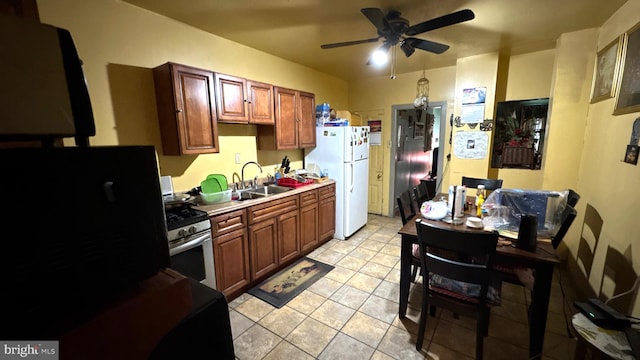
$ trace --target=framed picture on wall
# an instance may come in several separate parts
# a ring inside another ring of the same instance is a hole
[[[622,50],[623,36],[621,35],[598,52],[596,58],[592,88],[591,104],[592,103],[614,97],[615,93],[622,54]]]
[[[614,115],[636,112],[640,111],[640,56],[637,55],[640,54],[640,22],[623,35],[624,38],[622,60],[615,105],[614,111]]]

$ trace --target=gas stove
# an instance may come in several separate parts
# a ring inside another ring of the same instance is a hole
[[[171,242],[204,231],[209,230],[211,227],[208,214],[204,211],[192,208],[189,204],[182,206],[165,209],[168,233],[168,240]]]

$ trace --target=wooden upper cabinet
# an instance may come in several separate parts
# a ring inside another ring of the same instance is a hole
[[[153,69],[156,97],[162,142],[163,154],[168,155],[181,155],[211,153],[219,153],[217,122],[214,97],[214,74],[210,71],[173,63],[167,63]]]
[[[275,91],[276,125],[275,123],[276,145],[276,149],[298,149],[297,116],[297,92],[294,90],[276,87]]]
[[[233,76],[219,73],[215,73],[217,114],[218,121],[229,123],[248,123],[248,111],[247,107],[248,103],[246,92],[247,81],[243,78]]]
[[[315,94],[303,92],[296,90],[278,87],[274,87],[275,111],[275,124],[273,127],[269,126],[260,126],[258,129],[258,148],[264,150],[273,150],[296,149],[315,146]]]
[[[247,83],[249,110],[249,123],[253,124],[274,125],[275,122],[274,117],[274,87],[270,84],[263,83],[255,81],[248,80]]]
[[[298,125],[299,147],[304,148],[315,147],[316,143],[316,129],[315,96],[313,93],[299,92]]]
[[[218,121],[226,123],[261,124],[274,125],[274,115],[273,86],[269,84],[248,80],[242,78],[224,74],[215,73],[216,91],[216,102],[218,114]]]

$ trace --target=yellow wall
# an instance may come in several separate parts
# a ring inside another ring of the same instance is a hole
[[[123,2],[114,0],[62,0],[58,1],[38,1],[41,21],[70,30],[83,63],[96,123],[96,136],[90,139],[91,145],[154,145],[158,151],[161,174],[173,176],[175,190],[182,191],[196,186],[210,173],[223,173],[231,180],[232,172],[240,172],[241,166],[234,163],[235,153],[241,153],[241,163],[255,159],[266,166],[265,172],[273,173],[273,167],[287,154],[292,160],[292,168],[302,167],[303,154],[301,150],[257,152],[255,139],[256,127],[251,125],[220,125],[220,154],[192,156],[162,156],[152,74],[152,67],[171,61],[264,82],[315,93],[317,103],[326,102],[339,109],[346,109],[348,104],[347,84],[342,80],[213,35]],[[247,167],[247,177],[257,175],[255,167]],[[73,140],[65,139],[66,144],[73,145]]]
[[[577,226],[573,226],[565,241],[572,255],[576,259],[585,206],[590,203],[599,213],[604,221],[601,236],[595,252],[595,257],[589,280],[591,287],[597,292],[600,288],[606,251],[609,246],[628,256],[632,260],[636,273],[640,273],[640,248],[637,228],[638,218],[636,209],[640,201],[637,189],[640,178],[640,166],[635,166],[622,162],[626,147],[629,142],[632,124],[639,114],[635,113],[613,116],[614,99],[608,99],[594,104],[586,105],[586,111],[566,114],[568,118],[582,118],[581,122],[585,124],[583,139],[584,144],[579,169],[575,172],[576,189],[582,196],[578,208]],[[581,43],[568,49],[577,52],[573,56],[580,67],[584,68],[582,74],[584,81],[573,80],[575,89],[580,91],[580,102],[584,102],[585,93],[589,97],[596,51],[602,48],[640,21],[640,0],[630,0],[609,19],[594,33],[584,35],[584,43],[590,43],[592,48],[584,49]],[[636,298],[632,315],[636,316],[640,315],[640,301]],[[578,59],[586,56],[590,59],[583,66]]]
[[[422,72],[417,72],[397,75],[396,79],[392,80],[387,76],[359,80],[349,84],[349,110],[375,114],[384,113],[382,120],[382,142],[384,150],[383,171],[383,188],[382,211],[383,215],[389,215],[389,201],[388,196],[390,184],[390,150],[392,113],[391,109],[393,105],[401,105],[412,104],[416,96],[416,83],[422,76]],[[455,76],[455,67],[444,67],[446,68],[427,69],[425,73],[430,82],[429,102],[446,101],[448,106],[447,113],[447,118],[452,110],[453,103]]]

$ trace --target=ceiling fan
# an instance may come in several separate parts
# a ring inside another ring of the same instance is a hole
[[[413,37],[414,36],[429,31],[470,20],[474,19],[475,16],[472,10],[466,9],[462,10],[429,20],[409,27],[409,21],[399,16],[402,14],[398,11],[392,10],[385,14],[380,8],[364,8],[360,10],[370,22],[376,27],[378,36],[373,38],[351,41],[326,44],[321,45],[321,49],[328,49],[359,44],[376,42],[382,38],[384,39],[383,48],[387,49],[399,43],[402,50],[407,57],[411,56],[417,48],[418,49],[438,54],[445,52],[450,47],[447,45]]]

